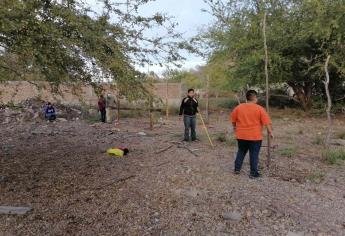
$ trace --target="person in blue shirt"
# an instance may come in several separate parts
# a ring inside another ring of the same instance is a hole
[[[49,120],[50,121],[54,121],[56,118],[55,108],[54,108],[50,102],[49,101],[45,109],[45,118]]]

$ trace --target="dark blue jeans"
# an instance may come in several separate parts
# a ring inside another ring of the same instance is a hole
[[[196,139],[196,133],[195,128],[196,130],[196,116],[192,116],[184,115],[184,123],[185,129],[184,136],[184,140],[187,141],[189,140],[189,130],[191,130],[191,137],[192,141],[195,141]]]
[[[235,162],[235,171],[240,171],[246,154],[249,150],[250,162],[250,174],[252,175],[256,175],[258,174],[258,170],[259,154],[262,142],[260,139],[260,141],[256,141],[242,140],[238,139],[238,150]]]
[[[102,109],[103,110],[100,110],[101,116],[101,120],[104,124],[106,121],[106,109]]]

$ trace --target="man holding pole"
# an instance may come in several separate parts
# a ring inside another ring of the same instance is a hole
[[[190,141],[189,130],[191,130],[191,138],[192,142],[197,140],[196,135],[196,130],[195,132],[196,126],[196,115],[198,112],[198,102],[196,98],[195,99],[194,89],[189,89],[188,92],[187,97],[185,97],[182,101],[180,108],[180,112],[179,113],[180,117],[183,115],[185,129],[184,136],[184,141]]]
[[[247,102],[239,105],[235,108],[231,114],[230,119],[234,129],[238,143],[238,150],[235,162],[235,174],[240,174],[241,168],[246,154],[249,150],[250,162],[250,178],[256,178],[261,176],[258,170],[259,155],[263,137],[262,132],[264,127],[266,127],[271,138],[273,138],[272,123],[270,118],[264,108],[258,105],[257,92],[254,90],[249,90],[246,94],[246,98]]]

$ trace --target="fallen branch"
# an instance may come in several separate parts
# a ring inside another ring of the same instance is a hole
[[[168,150],[174,146],[175,145],[171,145],[169,146],[157,151],[156,153],[155,151],[155,154],[159,154]]]
[[[186,146],[184,145],[180,145],[176,146],[179,148],[183,148],[187,150],[195,156],[198,157],[200,156],[197,154],[192,150]]]
[[[122,182],[124,182],[129,179],[136,177],[135,175],[131,175],[126,177],[116,179],[112,182],[104,185],[102,186],[97,188],[100,189],[102,187],[104,187],[103,188],[108,186],[111,185],[116,184]]]

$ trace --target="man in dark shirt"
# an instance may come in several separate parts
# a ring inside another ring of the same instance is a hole
[[[104,124],[106,121],[106,102],[103,95],[100,95],[100,97],[98,103],[98,107],[101,114],[101,120]]]
[[[180,116],[184,115],[184,124],[185,128],[184,137],[184,141],[190,141],[189,130],[191,130],[191,137],[192,141],[193,141],[197,140],[195,128],[196,128],[196,113],[198,113],[198,102],[196,98],[194,96],[194,89],[190,89],[189,88],[187,97],[185,97],[182,101],[179,114]]]

